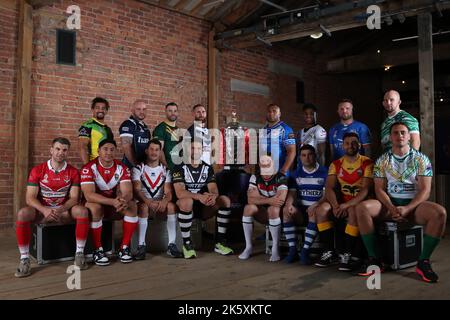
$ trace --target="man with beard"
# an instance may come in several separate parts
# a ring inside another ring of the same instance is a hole
[[[155,139],[159,140],[161,143],[163,152],[160,152],[161,156],[160,160],[163,165],[170,170],[173,170],[174,166],[173,158],[174,159],[179,156],[179,152],[180,150],[176,147],[180,141],[178,130],[176,123],[178,116],[178,105],[174,102],[170,102],[165,106],[166,120],[162,122],[155,127],[153,134]]]
[[[305,145],[309,145],[313,146],[316,151],[317,162],[321,165],[325,165],[326,139],[327,134],[324,128],[317,123],[317,109],[315,105],[309,103],[304,105],[303,112],[305,127],[298,131],[296,141],[297,139],[297,155],[299,159],[300,157],[300,148]],[[300,164],[300,158],[298,163]]]
[[[353,132],[346,132],[343,138],[343,147],[345,151],[344,156],[339,159],[332,162],[330,166],[325,187],[325,193],[326,201],[321,204],[315,213],[319,235],[324,247],[321,257],[315,265],[319,267],[328,267],[338,262],[336,252],[334,248],[334,230],[336,229],[340,232],[340,228],[335,228],[333,221],[340,225],[346,225],[345,230],[345,248],[340,248],[340,241],[336,241],[337,243],[336,247],[341,251],[339,271],[351,271],[354,266],[355,268],[360,260],[360,253],[355,250],[359,236],[357,224],[355,207],[367,197],[372,186],[373,162],[367,157],[359,154],[360,142],[357,134]],[[340,192],[336,193],[335,188],[339,186]]]
[[[385,93],[383,101],[383,105],[385,110],[388,114],[388,116],[383,122],[381,126],[381,140],[382,146],[384,151],[388,151],[392,145],[390,138],[390,129],[393,123],[399,122],[403,122],[407,125],[409,129],[409,133],[411,137],[411,147],[419,151],[420,145],[420,137],[419,124],[416,118],[411,115],[405,111],[400,109],[401,100],[400,99],[400,94],[394,90],[390,90]]]
[[[260,138],[260,146],[263,152],[259,154],[271,154],[275,170],[278,171],[284,175],[287,175],[295,159],[296,152],[295,141],[295,135],[292,128],[282,121],[281,120],[281,114],[280,107],[275,104],[269,104],[267,107],[267,113],[266,118],[267,122],[263,129],[264,134]],[[275,147],[271,145],[275,143]]]
[[[362,145],[361,154],[370,158],[371,154],[371,134],[369,128],[364,123],[354,120],[353,115],[353,104],[351,100],[347,99],[343,99],[338,105],[338,113],[341,121],[332,127],[329,132],[330,153],[332,161],[341,158],[345,153],[343,146],[343,136],[348,132],[356,132]]]
[[[83,165],[94,159],[98,156],[98,148],[99,144],[102,140],[109,139],[113,140],[114,138],[112,131],[103,121],[109,109],[109,103],[105,98],[97,97],[92,100],[91,108],[93,113],[93,117],[82,124],[79,130],[80,154]]]
[[[432,270],[430,258],[441,239],[445,230],[446,218],[446,209],[439,204],[429,201],[433,173],[431,163],[428,157],[410,146],[410,139],[409,128],[406,123],[398,122],[391,126],[390,138],[393,147],[377,159],[374,169],[374,178],[376,199],[364,201],[356,207],[358,226],[369,257],[367,264],[362,266],[356,274],[363,276],[370,276],[373,272],[368,272],[367,265],[378,265],[383,272],[383,267],[380,253],[376,245],[376,239],[374,229],[374,220],[393,220],[398,222],[407,221],[424,226],[423,247],[416,268],[416,272],[425,282],[433,283],[438,281],[438,275]]]
[[[205,162],[206,164],[211,165],[212,150],[211,146],[212,142],[212,138],[206,125],[207,119],[207,112],[205,107],[201,104],[196,104],[192,109],[194,117],[194,122],[187,130],[190,135],[189,139],[193,139],[202,142],[202,148],[203,152],[202,154],[201,161]]]
[[[145,151],[151,138],[151,134],[149,129],[143,121],[145,118],[146,105],[144,100],[136,100],[132,105],[131,109],[132,113],[130,117],[121,124],[119,130],[123,151],[124,149],[124,156],[122,162],[131,169],[145,160]]]

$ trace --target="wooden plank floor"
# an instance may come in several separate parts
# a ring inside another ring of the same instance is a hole
[[[338,272],[335,268],[327,269],[319,269],[312,266],[288,265],[281,262],[269,263],[265,254],[262,241],[257,246],[257,254],[248,261],[240,261],[236,255],[224,257],[209,251],[200,251],[197,259],[189,260],[169,258],[163,254],[150,254],[147,260],[136,262],[126,265],[116,262],[107,267],[92,266],[81,274],[81,290],[68,290],[66,284],[69,275],[66,270],[70,263],[66,262],[43,266],[39,266],[33,263],[33,275],[27,278],[19,279],[14,278],[13,274],[18,262],[18,252],[13,230],[7,230],[0,235],[0,247],[4,255],[0,263],[0,299],[231,299],[396,299],[450,299],[450,237],[444,238],[433,256],[434,269],[440,275],[440,282],[436,284],[427,284],[419,280],[414,273],[414,268],[381,274],[381,290],[367,290],[365,279]]]

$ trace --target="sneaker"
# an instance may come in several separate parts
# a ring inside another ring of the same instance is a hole
[[[119,250],[118,255],[119,258],[122,263],[129,263],[133,261],[133,258],[131,254],[130,248],[123,246],[125,247],[121,247],[123,248]]]
[[[102,266],[106,266],[110,264],[110,260],[109,259],[105,254],[102,247],[98,249],[94,250],[93,255],[93,260],[96,265]]]
[[[375,271],[368,271],[369,266],[378,266],[380,270],[381,274],[382,273],[384,272],[384,268],[382,263],[380,259],[372,257],[369,257],[367,261],[366,262],[361,264],[359,268],[352,272],[353,275],[364,276],[370,276],[375,273],[373,272]]]
[[[166,251],[167,255],[168,255],[174,258],[182,258],[184,253],[180,252],[175,243],[170,243],[168,246],[167,253]]]
[[[219,242],[215,244],[215,246],[214,251],[222,255],[230,255],[234,253],[232,249],[227,246],[225,242],[219,243]]]
[[[338,258],[335,253],[335,252],[330,250],[328,251],[324,251],[321,256],[319,260],[315,264],[315,266],[320,267],[328,267],[330,266],[338,263]]]
[[[146,245],[138,245],[137,251],[135,252],[134,257],[135,260],[145,260],[146,256]]]
[[[416,273],[420,275],[423,281],[430,283],[434,283],[438,281],[438,275],[432,270],[430,261],[428,259],[424,260],[419,260],[416,267]]]
[[[340,255],[340,261],[338,269],[339,271],[343,271],[347,272],[352,270],[351,265],[351,254],[349,253],[345,253]]]
[[[89,267],[88,266],[86,262],[85,256],[83,252],[77,252],[75,256],[74,265],[80,268],[80,270],[85,270]]]
[[[183,254],[185,259],[197,258],[196,257],[196,253],[193,247],[193,246],[192,242],[189,242],[183,245]]]
[[[302,249],[300,253],[299,260],[301,265],[310,265],[312,264],[312,260],[310,259],[309,252],[307,249]]]
[[[27,257],[28,258],[24,258],[20,259],[20,262],[18,267],[15,273],[15,277],[19,278],[26,277],[30,275],[31,275],[31,262],[29,258]]]
[[[284,259],[284,261],[289,264],[290,263],[292,263],[298,260],[299,258],[298,252],[296,247],[294,246],[290,247],[289,248],[288,254]]]

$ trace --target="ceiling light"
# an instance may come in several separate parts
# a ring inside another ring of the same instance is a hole
[[[323,35],[323,33],[319,32],[318,33],[314,33],[309,36],[314,39],[318,39],[322,37]]]

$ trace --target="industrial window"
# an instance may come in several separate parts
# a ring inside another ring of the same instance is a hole
[[[56,33],[56,63],[61,64],[76,65],[75,52],[76,54],[76,32],[74,31],[64,30],[58,29]]]

